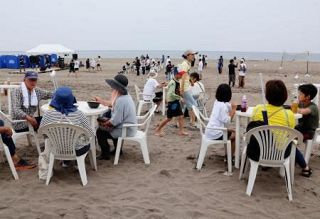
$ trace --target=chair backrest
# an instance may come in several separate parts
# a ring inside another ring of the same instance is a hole
[[[13,90],[18,88],[20,85],[16,84],[16,82],[10,82],[13,84],[8,84],[0,85],[0,89],[5,89],[7,92],[7,100],[5,105],[7,106],[8,114],[9,115],[11,115],[12,105],[12,94],[11,94]],[[0,99],[0,110],[4,111],[3,110],[2,107],[2,103],[5,101],[1,98]],[[18,83],[20,84],[22,82]]]
[[[81,140],[89,139],[90,135],[87,130],[79,126],[74,125],[69,123],[59,122],[54,122],[44,126],[39,129],[38,133],[45,136],[48,138],[50,146],[50,151],[58,158],[71,158],[76,156],[75,151],[75,147],[77,143]]]
[[[206,123],[205,125],[204,119],[205,117],[204,116],[196,106],[192,106],[193,111],[196,117],[198,125],[198,127],[200,130],[200,134],[202,135],[204,134],[204,130],[206,127]]]
[[[283,163],[286,149],[294,139],[298,139],[298,144],[302,144],[303,140],[302,134],[298,131],[289,127],[265,125],[265,126],[256,127],[248,131],[245,135],[245,139],[247,144],[249,143],[252,136],[256,138],[260,148],[260,155],[259,162],[263,162],[271,164]]]
[[[134,86],[136,95],[137,102],[138,101],[142,98],[140,96],[141,92],[140,88],[135,84]]]
[[[146,128],[144,130],[145,134],[147,134],[150,124],[152,116],[153,116],[155,111],[157,107],[157,105],[153,105],[145,115],[140,117],[142,120],[143,118],[143,122],[140,124],[139,125]]]

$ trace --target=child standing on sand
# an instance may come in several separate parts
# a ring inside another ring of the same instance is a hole
[[[184,131],[183,116],[183,114],[181,108],[180,101],[183,101],[183,99],[180,95],[180,91],[179,93],[180,88],[179,79],[181,79],[182,75],[186,73],[187,72],[181,71],[177,71],[179,72],[175,72],[174,78],[169,81],[168,86],[167,99],[168,101],[167,118],[161,122],[158,126],[155,131],[155,135],[158,136],[162,137],[164,136],[163,129],[165,125],[171,121],[173,117],[178,117],[179,129],[180,129],[178,133],[180,136],[187,135],[189,134]]]

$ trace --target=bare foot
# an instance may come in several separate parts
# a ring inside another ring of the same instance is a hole
[[[182,131],[183,132],[178,132],[178,135],[183,136],[188,136],[189,134],[189,133]]]
[[[163,137],[164,135],[164,133],[160,131],[157,131],[153,134],[156,136]]]

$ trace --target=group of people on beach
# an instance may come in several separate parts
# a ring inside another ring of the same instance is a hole
[[[31,71],[27,71],[20,86],[12,92],[12,108],[11,119],[16,120],[26,120],[26,122],[15,123],[13,127],[15,132],[24,132],[29,130],[28,122],[35,131],[40,127],[53,122],[62,120],[85,128],[93,138],[96,134],[101,149],[100,160],[109,160],[116,150],[118,138],[122,135],[122,124],[136,124],[137,120],[135,104],[128,91],[128,78],[122,74],[118,74],[112,79],[107,79],[106,83],[112,88],[111,97],[108,101],[97,96],[94,97],[95,101],[111,108],[99,118],[97,130],[93,130],[89,125],[89,121],[81,111],[75,106],[76,101],[71,89],[67,87],[60,87],[54,92],[47,91],[37,87],[38,73]],[[179,126],[178,135],[183,136],[190,135],[185,131],[182,104],[187,109],[190,117],[190,126],[197,129],[195,116],[191,107],[198,107],[197,98],[201,92],[205,92],[203,84],[199,83],[200,75],[195,72],[191,72],[191,64],[195,59],[196,52],[188,50],[183,53],[183,62],[175,69],[173,78],[167,83],[157,83],[157,72],[151,70],[148,74],[148,79],[144,87],[144,97],[146,101],[154,101],[159,107],[163,94],[155,90],[167,86],[168,90],[166,98],[167,102],[167,117],[158,124],[154,134],[160,137],[164,136],[164,128],[173,118],[177,118]],[[312,139],[318,126],[319,116],[318,107],[312,101],[317,94],[317,88],[311,84],[304,84],[299,86],[298,91],[299,108],[297,112],[303,115],[296,125],[294,114],[291,110],[287,110],[283,106],[287,99],[288,93],[285,84],[280,80],[269,80],[265,86],[265,97],[268,103],[264,105],[257,105],[253,110],[251,121],[248,125],[247,130],[262,125],[264,118],[262,113],[263,109],[267,112],[269,125],[278,125],[296,129],[303,134],[304,140]],[[227,128],[235,114],[237,105],[230,102],[232,98],[232,92],[230,84],[220,84],[216,90],[214,103],[205,133],[206,137],[213,140],[223,140],[223,131],[212,128]],[[8,147],[16,168],[21,169],[28,169],[33,168],[37,165],[28,162],[17,155],[15,148],[15,144],[11,138],[12,132],[11,128],[5,126],[4,122],[0,119],[0,131],[3,141]],[[296,162],[301,167],[303,176],[310,177],[312,170],[308,165],[299,149],[296,149]],[[247,151],[247,156],[253,160],[259,160],[260,149],[256,142],[250,141]],[[39,107],[39,102],[44,99],[52,99],[49,105],[50,109],[42,116],[35,114]],[[76,146],[75,151],[77,156],[81,156],[90,149],[89,139]],[[234,129],[228,129],[228,137],[232,143],[232,154],[234,151],[235,133]],[[126,136],[134,136],[137,132],[137,127],[128,127]],[[286,148],[285,156],[289,156],[291,145]],[[112,151],[108,140],[112,141],[114,148]],[[69,162],[64,162],[63,166],[68,166]],[[198,93],[192,90],[196,88]]]

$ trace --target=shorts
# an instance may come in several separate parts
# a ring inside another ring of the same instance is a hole
[[[232,133],[231,131],[228,131],[227,134],[228,139],[230,139],[230,137]],[[222,136],[216,139],[213,140],[223,140],[223,134]]]
[[[174,100],[176,101],[168,102],[167,117],[167,118],[171,119],[169,118],[177,117],[183,115],[181,108],[181,106],[179,100]]]
[[[189,91],[185,91],[183,95],[184,101],[185,104],[188,110],[192,110],[192,106],[194,106],[198,107],[198,105],[195,99],[193,98],[191,90],[187,90]]]
[[[154,104],[155,103],[159,102],[163,100],[163,92],[156,92],[155,94],[155,98],[153,100]]]

